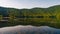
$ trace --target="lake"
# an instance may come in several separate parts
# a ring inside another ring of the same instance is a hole
[[[0,34],[60,34],[60,29],[58,29],[46,26],[42,26],[38,27],[29,25],[25,26],[19,25],[18,26],[6,27],[0,28]]]

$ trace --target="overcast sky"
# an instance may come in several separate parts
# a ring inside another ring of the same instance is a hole
[[[19,9],[22,8],[27,8],[40,7],[44,8],[55,5],[60,5],[60,0],[0,0],[0,6],[6,7],[19,8]]]

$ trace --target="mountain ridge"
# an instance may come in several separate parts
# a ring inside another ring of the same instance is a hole
[[[9,12],[9,11],[17,11],[18,12],[19,11],[19,12],[25,12],[25,11],[28,12],[29,10],[30,12],[40,12],[43,11],[43,12],[46,11],[46,12],[55,12],[55,10],[56,8],[58,9],[59,8],[60,9],[60,5],[52,6],[47,8],[39,8],[39,7],[31,8],[31,9],[27,9],[25,8],[25,9],[17,9],[17,8],[6,8],[6,7],[0,7],[0,14],[6,15],[5,14],[8,15],[7,11]],[[55,8],[55,7],[57,7]],[[60,11],[60,10],[59,10]]]
[[[2,23],[0,24],[2,27],[3,26],[7,26],[12,25],[10,26],[15,25],[29,25],[42,26],[40,25],[44,26],[44,25],[53,27],[60,28],[60,5],[55,5],[57,6],[53,6],[48,8],[38,8],[40,7],[36,8],[36,7],[31,9],[27,9],[23,8],[25,9],[20,9],[10,8],[0,7],[0,20],[4,18],[2,17],[9,17],[9,18],[8,20],[7,18],[8,22]],[[3,25],[1,25],[1,24],[5,24]],[[31,19],[30,20],[30,18],[31,18]],[[52,24],[53,24],[53,25],[52,26]],[[55,24],[56,24],[56,25],[55,26]]]

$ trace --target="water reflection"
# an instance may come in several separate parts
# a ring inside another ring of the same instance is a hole
[[[28,25],[30,26],[23,26],[19,25],[19,26],[8,27],[0,28],[0,34],[60,34],[60,29],[57,29],[46,26],[42,26],[38,27],[32,26]]]

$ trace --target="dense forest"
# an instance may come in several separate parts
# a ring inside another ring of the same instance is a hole
[[[19,25],[27,25],[40,26],[49,26],[53,27],[60,28],[60,5],[55,5],[57,6],[53,6],[46,8],[41,8],[37,7],[29,9],[24,8],[26,9],[20,9],[12,8],[0,7],[0,27],[8,26]],[[9,20],[7,21],[3,21],[4,19],[5,16],[7,18],[4,20]]]

